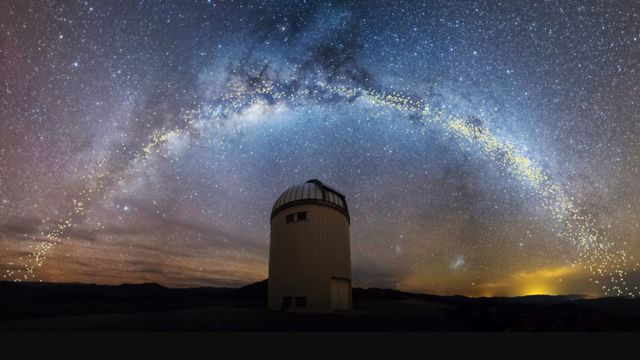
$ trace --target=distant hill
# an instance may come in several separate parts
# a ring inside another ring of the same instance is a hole
[[[474,298],[410,293],[389,289],[353,289],[354,311],[328,314],[290,314],[266,311],[268,281],[265,280],[239,288],[196,288],[174,289],[155,284],[113,285],[0,282],[0,330],[101,331],[321,331],[640,331],[640,300],[624,298],[587,299],[579,295],[561,296],[536,296],[488,298]]]
[[[240,306],[261,306],[259,295],[251,295],[250,290],[255,284],[242,288],[219,288],[211,287],[189,288],[167,288],[155,283],[112,285],[107,285],[63,283],[0,282],[0,321],[10,319],[57,316],[62,315],[81,315],[95,313],[133,312],[148,311],[163,311],[180,308],[198,307],[231,303]],[[267,304],[265,299],[262,303]]]

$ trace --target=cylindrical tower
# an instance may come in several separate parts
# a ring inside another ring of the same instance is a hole
[[[271,228],[269,262],[268,305],[270,310],[323,312],[352,309],[352,298],[349,224],[350,218],[344,195],[318,180],[312,179],[303,184],[295,185],[283,192],[274,204],[271,215]]]

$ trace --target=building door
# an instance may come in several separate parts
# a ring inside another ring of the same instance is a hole
[[[350,308],[351,288],[350,279],[338,278],[332,277],[331,282],[331,288],[332,310],[347,310]]]

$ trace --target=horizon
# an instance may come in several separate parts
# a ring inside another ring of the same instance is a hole
[[[195,286],[175,287],[167,286],[154,282],[146,283],[120,283],[116,284],[102,283],[63,282],[26,281],[12,281],[0,280],[0,283],[20,285],[24,284],[29,285],[51,285],[72,286],[76,285],[83,286],[103,286],[107,287],[130,286],[142,286],[149,285],[158,286],[170,290],[193,289],[216,289],[233,291],[258,284],[267,281],[268,279],[235,287],[205,286]],[[621,296],[596,296],[588,294],[533,294],[506,296],[501,295],[489,296],[473,296],[461,294],[442,294],[423,292],[413,292],[396,289],[376,287],[364,287],[354,286],[353,289],[361,290],[365,291],[374,290],[392,291],[410,295],[422,295],[442,297],[463,297],[475,299],[490,298],[513,298],[536,297],[576,297],[582,299],[595,299],[622,298],[635,299],[635,297]]]

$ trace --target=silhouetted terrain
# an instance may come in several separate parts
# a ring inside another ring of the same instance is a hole
[[[266,311],[267,280],[241,288],[205,288],[171,289],[155,284],[108,286],[98,285],[0,282],[0,331],[640,331],[640,300],[624,298],[585,299],[579,296],[532,296],[512,298],[469,298],[461,296],[441,296],[408,293],[386,289],[353,289],[353,311],[329,314],[295,314]]]

